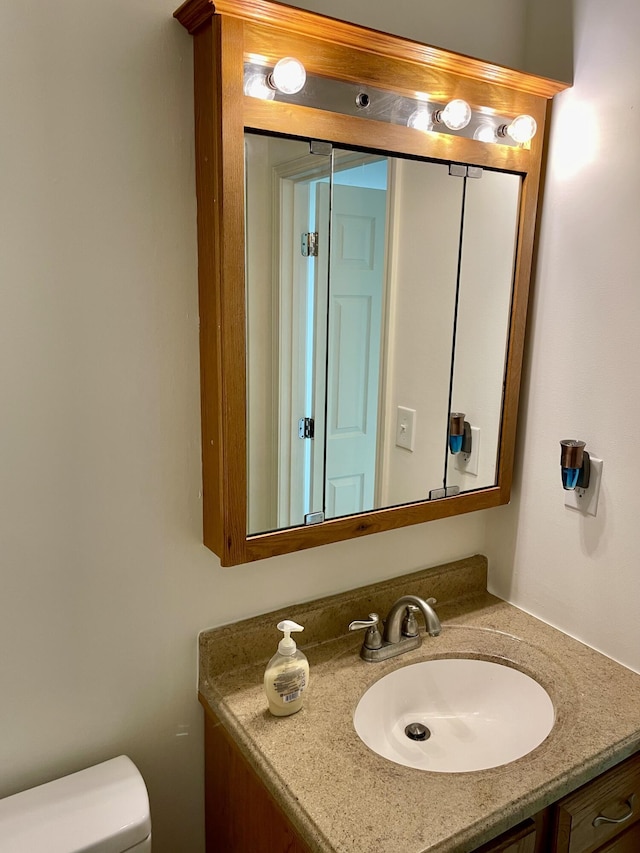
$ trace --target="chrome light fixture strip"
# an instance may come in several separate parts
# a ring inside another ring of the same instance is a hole
[[[253,60],[244,62],[245,94],[256,97],[328,111],[387,123],[412,127],[420,132],[433,132],[462,137],[510,147],[521,147],[508,136],[498,136],[498,130],[511,122],[511,117],[497,115],[488,107],[473,109],[471,120],[467,126],[459,130],[450,129],[443,123],[434,123],[431,117],[438,111],[444,110],[446,103],[429,100],[427,96],[413,98],[371,86],[308,74],[303,89],[295,94],[285,94],[269,86],[268,81],[272,67]],[[486,136],[477,136],[484,132]]]

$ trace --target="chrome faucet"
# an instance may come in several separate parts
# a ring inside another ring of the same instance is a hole
[[[371,613],[368,620],[357,620],[350,623],[349,630],[367,629],[360,654],[363,659],[369,661],[381,661],[421,646],[422,639],[419,633],[415,614],[420,610],[424,617],[427,631],[430,636],[438,636],[441,630],[441,623],[432,606],[437,602],[432,598],[425,600],[415,595],[404,595],[393,604],[385,621],[384,635],[380,634],[378,613]]]
[[[398,643],[401,639],[401,632],[402,618],[407,608],[417,608],[422,611],[425,620],[427,631],[430,636],[439,636],[441,629],[441,622],[431,606],[437,602],[433,598],[425,600],[415,595],[406,595],[397,600],[390,610],[385,625],[384,640],[390,643]],[[409,612],[414,613],[415,609]]]

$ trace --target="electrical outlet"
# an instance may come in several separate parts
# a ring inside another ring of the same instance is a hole
[[[471,426],[471,433],[472,445],[471,443],[472,450],[470,454],[460,453],[455,455],[455,467],[460,471],[477,476],[478,472],[480,443],[480,428]]]
[[[566,490],[564,502],[566,506],[579,511],[587,515],[596,516],[602,475],[603,464],[603,460],[590,456],[590,467],[589,488],[585,489],[577,488],[573,490]]]
[[[412,451],[414,450],[416,411],[402,406],[397,406],[397,412],[396,435],[396,446]]]

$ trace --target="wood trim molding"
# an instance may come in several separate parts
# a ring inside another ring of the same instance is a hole
[[[193,34],[214,15],[215,11],[213,0],[186,0],[174,13],[174,17],[187,29],[190,34]]]
[[[472,79],[506,86],[524,93],[549,98],[569,87],[569,83],[552,80],[483,61],[479,59],[406,39],[402,37],[300,9],[270,0],[208,0],[187,0],[175,13],[175,17],[192,33],[215,13],[258,22],[286,29],[289,34],[307,35],[313,33],[314,38],[390,58],[397,58],[454,73]]]

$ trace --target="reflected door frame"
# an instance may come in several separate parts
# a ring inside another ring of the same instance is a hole
[[[315,509],[314,485],[323,466],[322,454],[317,449],[322,441],[321,435],[309,440],[300,440],[298,433],[298,422],[301,417],[315,417],[316,425],[319,419],[315,414],[315,400],[310,397],[308,377],[311,368],[316,398],[322,390],[317,387],[324,369],[317,362],[315,342],[309,339],[308,317],[315,288],[309,288],[310,277],[317,279],[323,275],[318,261],[301,255],[301,235],[307,231],[311,207],[311,183],[328,178],[328,157],[311,154],[273,168],[274,208],[272,222],[275,245],[273,277],[277,283],[274,310],[277,318],[278,344],[273,353],[275,361],[273,373],[275,384],[273,393],[278,401],[277,410],[278,459],[273,461],[277,471],[278,528],[304,524],[304,514]],[[318,259],[326,264],[329,222],[327,223]]]

